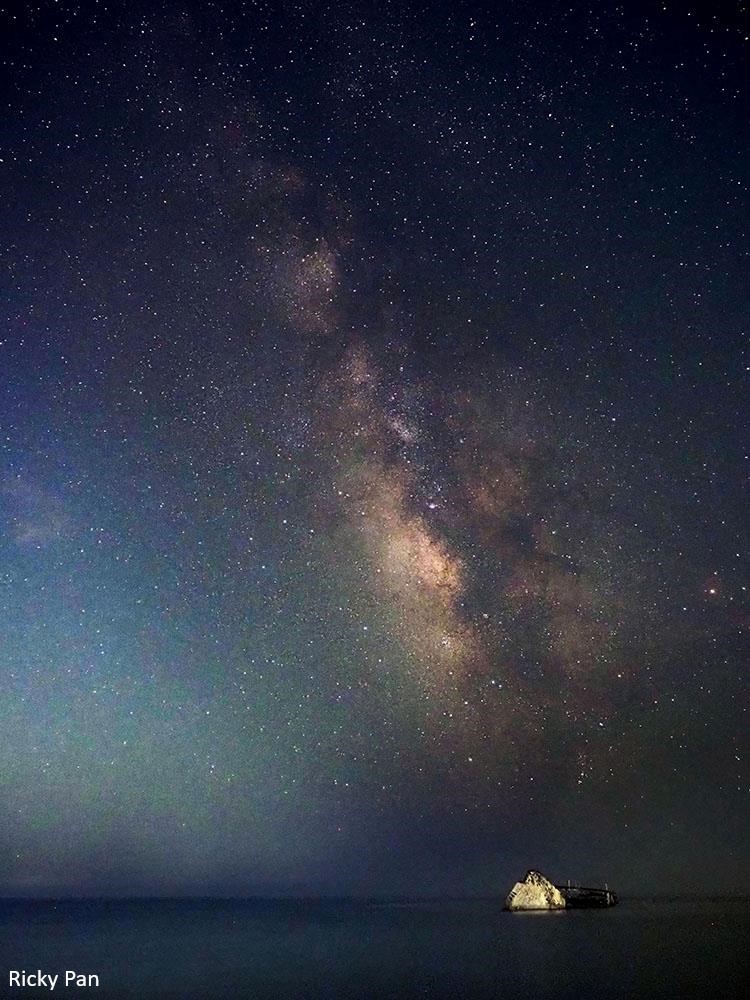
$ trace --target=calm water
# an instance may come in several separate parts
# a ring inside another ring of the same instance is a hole
[[[750,899],[626,899],[612,910],[510,915],[501,911],[499,901],[458,901],[402,904],[302,901],[117,901],[52,903],[0,901],[0,997],[88,997],[141,1000],[282,1000],[424,998],[511,998],[583,1000],[662,998],[697,1000],[750,997]],[[63,989],[59,980],[56,989],[8,989],[8,969],[59,972],[69,969],[99,974],[100,989]]]

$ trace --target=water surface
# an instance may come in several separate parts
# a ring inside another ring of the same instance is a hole
[[[91,901],[0,901],[0,997],[93,997],[117,1000],[374,1000],[525,997],[534,1000],[600,1000],[604,998],[678,1000],[750,998],[750,898],[625,899],[615,909],[526,914],[503,913],[500,900],[423,901],[401,902],[251,900]],[[62,973],[55,990],[8,988],[8,969]],[[99,975],[100,989],[62,988],[65,969]]]

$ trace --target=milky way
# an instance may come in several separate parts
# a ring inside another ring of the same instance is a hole
[[[741,134],[743,28],[740,14],[628,9],[374,6],[138,6],[104,14],[95,3],[6,15],[2,141],[4,317],[0,411],[1,642],[2,893],[489,893],[530,864],[638,888],[658,872],[684,889],[747,880],[747,632],[745,284],[739,270],[747,157]]]

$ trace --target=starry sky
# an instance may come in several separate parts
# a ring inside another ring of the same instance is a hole
[[[412,3],[42,2],[0,10],[3,112],[0,121],[2,329],[0,343],[0,894],[502,894],[530,866],[560,880],[607,881],[623,892],[744,892],[750,879],[748,741],[747,359],[747,64],[750,23],[743,3]]]

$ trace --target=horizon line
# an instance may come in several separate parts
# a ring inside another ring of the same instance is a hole
[[[56,903],[79,902],[332,902],[358,902],[362,903],[462,901],[487,901],[504,900],[507,893],[471,894],[444,893],[440,894],[326,894],[322,893],[290,894],[255,894],[243,895],[193,893],[160,895],[156,894],[137,894],[27,895],[7,894],[0,892],[0,903],[23,902]],[[617,889],[620,900],[631,899],[750,899],[750,892],[630,892],[622,893]]]

